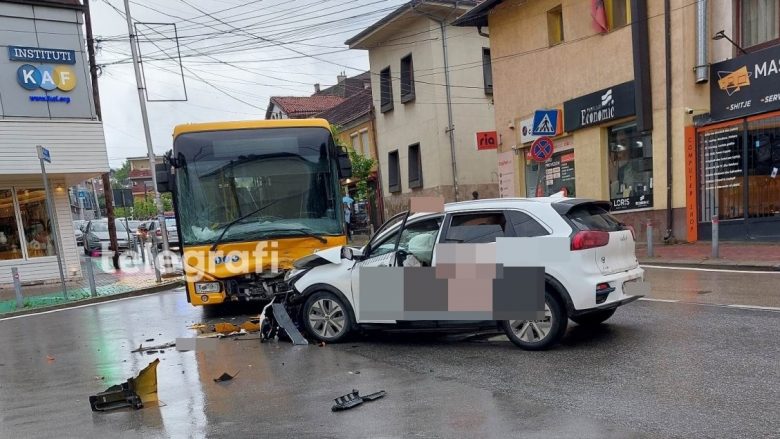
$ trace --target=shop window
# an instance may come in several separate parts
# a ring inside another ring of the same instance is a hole
[[[651,136],[647,134],[642,134],[637,131],[635,124],[613,127],[609,131],[608,150],[609,162],[608,166],[610,184],[609,189],[613,210],[624,210],[649,207],[653,207],[652,145]]]
[[[549,160],[544,163],[540,163],[535,161],[526,154],[526,184],[528,197],[540,197],[553,195],[559,192],[563,192],[565,196],[572,197],[576,196],[575,177],[575,154],[573,150],[569,149],[554,154]]]
[[[548,38],[549,46],[553,46],[561,43],[564,41],[563,18],[561,5],[559,5],[547,12]]]
[[[360,133],[361,142],[362,150],[362,155],[369,158],[372,158],[370,141],[368,130],[362,130]]]
[[[701,188],[701,219],[708,222],[715,214],[722,220],[739,219],[744,217],[744,169],[743,165],[744,131],[741,124],[702,132],[699,136],[699,177]]]
[[[423,180],[421,158],[420,147],[419,143],[409,146],[408,155],[408,165],[409,187],[412,188],[419,188],[423,186]]]
[[[780,38],[780,3],[776,0],[738,0],[738,23],[740,31],[741,46],[747,48],[762,45],[769,43]]]
[[[0,260],[23,259],[22,248],[20,241],[13,191],[4,189],[0,191]]]
[[[493,94],[492,62],[489,48],[482,48],[482,64],[483,70],[484,88],[486,94]]]
[[[393,103],[392,80],[390,67],[387,67],[380,72],[380,109],[382,113],[393,110]]]
[[[388,154],[388,188],[389,192],[401,192],[400,169],[400,163],[398,150],[394,150]]]
[[[607,19],[607,23],[610,30],[619,28],[625,26],[631,22],[630,0],[605,0],[604,3]]]
[[[780,217],[780,117],[772,117],[770,118],[748,122],[747,184],[748,192],[748,217],[753,218]]]
[[[46,196],[44,190],[40,189],[19,189],[17,193],[18,204],[27,247],[28,258],[30,258],[55,255],[53,237],[51,233],[51,224],[46,205]]]
[[[401,75],[400,79],[401,85],[401,102],[405,103],[413,101],[415,97],[414,70],[413,65],[412,55],[410,54],[401,59]]]

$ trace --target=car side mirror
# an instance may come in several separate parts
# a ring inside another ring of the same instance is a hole
[[[170,186],[170,165],[166,163],[165,163],[155,165],[155,170],[157,181],[157,191],[161,193],[173,192]]]
[[[348,247],[344,246],[346,247],[342,247],[341,251],[341,255],[342,259],[350,260],[350,261],[354,259],[354,254],[352,249]]]

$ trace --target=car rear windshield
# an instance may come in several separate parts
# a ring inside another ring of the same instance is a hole
[[[594,204],[584,204],[572,208],[566,215],[576,226],[579,230],[600,231],[612,232],[624,230],[624,225],[606,210],[601,206]]]

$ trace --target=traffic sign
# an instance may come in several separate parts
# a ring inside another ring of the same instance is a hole
[[[560,123],[562,119],[560,117],[560,110],[537,110],[534,115],[532,130],[532,135],[547,136],[554,136],[561,133]]]
[[[498,143],[498,136],[496,131],[489,131],[485,132],[477,132],[476,135],[477,146],[477,150],[484,150],[497,149]]]
[[[554,150],[554,145],[552,140],[548,137],[541,137],[534,141],[531,147],[531,156],[534,161],[540,162],[544,162],[551,158],[553,154]]]
[[[38,153],[39,159],[41,159],[49,163],[51,163],[51,156],[49,151],[46,147],[38,146]]]

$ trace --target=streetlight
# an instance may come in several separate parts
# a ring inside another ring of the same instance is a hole
[[[725,39],[738,49],[744,54],[747,54],[748,52],[730,38],[726,35],[724,30],[720,30],[711,38],[714,40],[718,40]]]

